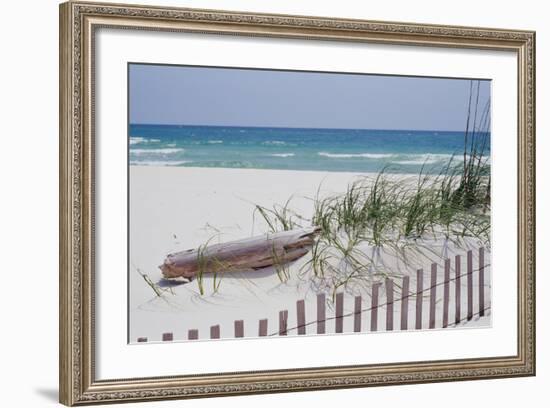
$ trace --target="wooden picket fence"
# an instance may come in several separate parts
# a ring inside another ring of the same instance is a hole
[[[297,300],[295,308],[297,326],[288,327],[289,309],[278,312],[278,320],[275,324],[276,330],[271,333],[268,332],[268,319],[260,319],[257,323],[257,336],[285,336],[289,334],[306,335],[306,327],[316,325],[316,334],[327,334],[327,322],[334,321],[334,333],[344,333],[344,319],[353,319],[353,332],[405,330],[410,330],[414,327],[409,327],[409,303],[415,301],[414,330],[445,328],[471,320],[476,316],[484,316],[490,308],[485,299],[485,269],[486,270],[484,247],[478,249],[477,287],[477,307],[474,311],[474,271],[472,250],[466,252],[466,271],[462,273],[462,255],[456,255],[454,259],[454,272],[451,277],[451,259],[445,259],[443,267],[443,280],[438,280],[438,264],[431,263],[428,286],[424,284],[424,269],[416,270],[416,286],[411,293],[411,280],[409,276],[404,276],[397,285],[395,279],[388,278],[383,282],[373,283],[370,304],[366,305],[361,295],[353,297],[353,311],[344,313],[344,292],[337,293],[335,297],[335,315],[327,318],[327,308],[326,295],[322,293],[317,295],[315,320],[307,321],[305,300]],[[234,320],[233,334],[224,338],[244,338],[244,320]],[[442,311],[441,319],[436,319],[436,291],[438,286],[443,286]],[[220,324],[210,326],[210,332],[202,338],[220,339]],[[427,294],[429,298],[428,325],[423,324],[424,308],[424,298]],[[197,340],[200,338],[198,329],[188,329],[187,340]],[[362,318],[364,313],[370,314],[370,327],[362,327]],[[450,307],[450,286],[454,284],[454,314]],[[385,328],[379,325],[380,309],[385,309]],[[173,341],[174,337],[172,332],[162,333],[162,341]],[[466,314],[462,309],[463,296],[466,296]],[[148,337],[138,337],[136,342],[148,342]],[[466,279],[466,294],[462,289],[462,279]],[[396,297],[396,287],[401,288],[400,297]],[[380,298],[385,294],[386,302],[381,302]],[[397,314],[400,318],[398,322],[394,321]],[[436,325],[437,320],[441,325]]]

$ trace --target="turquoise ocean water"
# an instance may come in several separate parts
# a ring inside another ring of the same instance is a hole
[[[130,165],[266,169],[326,171],[376,172],[384,168],[389,172],[402,173],[418,173],[424,165],[424,172],[437,173],[452,159],[460,162],[464,148],[464,132],[403,130],[284,128],[160,125],[131,124],[129,130],[129,155]],[[475,137],[486,137],[490,146],[490,134],[479,133]],[[485,155],[491,154],[488,146]]]

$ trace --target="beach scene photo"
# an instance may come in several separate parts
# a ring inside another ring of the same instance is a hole
[[[378,332],[425,330],[478,330],[491,326],[491,80],[475,78],[446,78],[347,73],[129,63],[128,72],[128,343],[135,344],[231,340],[242,338],[269,338],[285,336],[372,335]]]

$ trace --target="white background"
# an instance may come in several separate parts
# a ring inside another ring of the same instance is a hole
[[[54,405],[57,398],[57,172],[58,166],[57,111],[58,25],[56,1],[38,0],[4,6],[4,20],[1,25],[2,55],[0,94],[2,106],[0,165],[2,199],[0,203],[1,252],[0,263],[4,279],[0,298],[2,326],[0,354],[3,385],[2,406],[39,406]],[[550,71],[550,57],[544,53],[550,43],[550,36],[544,2],[526,1],[519,3],[462,1],[457,3],[418,1],[394,1],[363,3],[348,1],[293,1],[261,2],[229,0],[221,1],[164,1],[157,4],[173,4],[194,7],[349,17],[370,19],[530,29],[537,30],[538,49],[537,64],[538,136],[538,243],[548,242],[548,215],[541,210],[548,206],[548,191],[543,188],[543,175],[550,170],[548,163],[542,156],[549,146],[545,136],[550,130],[549,118],[541,113],[550,109],[548,78],[541,74]],[[289,403],[328,406],[342,403],[393,406],[398,405],[448,406],[480,405],[484,403],[501,406],[542,406],[543,387],[550,381],[550,363],[543,345],[549,344],[549,331],[544,322],[543,310],[550,310],[549,296],[542,296],[542,288],[550,286],[548,274],[550,259],[540,250],[538,269],[538,376],[533,378],[498,380],[320,392],[144,404],[140,406],[185,406],[202,407],[224,404],[231,406],[278,406]]]

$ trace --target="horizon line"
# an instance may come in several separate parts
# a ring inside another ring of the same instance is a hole
[[[340,127],[315,127],[293,126],[283,126],[249,125],[245,126],[235,125],[214,125],[192,124],[162,123],[129,123],[130,126],[136,125],[139,126],[166,126],[189,127],[217,127],[221,128],[225,127],[234,128],[242,128],[287,129],[308,129],[331,130],[367,130],[390,131],[406,131],[429,132],[465,132],[465,129],[455,130],[431,129],[421,129],[399,128],[356,128],[352,127],[348,128]],[[491,133],[490,131],[486,133]]]

